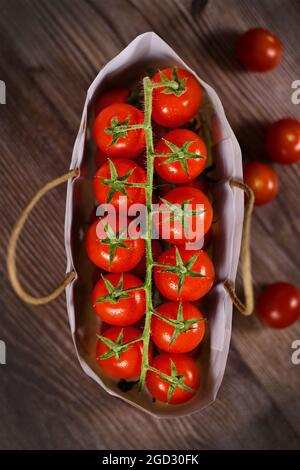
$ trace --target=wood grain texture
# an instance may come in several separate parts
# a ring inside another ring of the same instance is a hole
[[[300,448],[300,366],[293,366],[290,359],[292,340],[300,338],[300,322],[286,331],[272,331],[264,328],[255,317],[245,318],[235,314],[231,349],[224,381],[216,402],[201,413],[175,420],[155,420],[110,397],[81,371],[70,336],[64,299],[60,298],[50,305],[36,308],[25,305],[16,297],[9,286],[5,270],[5,251],[10,230],[24,205],[39,186],[63,173],[68,167],[87,87],[102,66],[140,33],[153,30],[169,43],[191,67],[219,93],[229,120],[241,144],[245,159],[264,159],[263,138],[266,125],[275,119],[288,115],[300,119],[300,107],[291,103],[291,82],[300,78],[300,2],[296,0],[210,0],[204,9],[195,0],[0,0],[0,77],[7,85],[7,104],[0,107],[1,269],[0,336],[7,344],[7,366],[0,366],[0,449],[39,449],[118,449],[144,448],[161,449],[207,449]],[[255,211],[252,240],[254,283],[256,294],[264,283],[282,279],[299,284],[300,194],[300,169],[298,165],[289,168],[277,167],[282,188],[276,201]],[[18,251],[21,280],[32,293],[43,294],[56,284],[64,273],[63,232],[65,201],[65,189],[58,189],[49,194],[34,212],[27,224]],[[282,64],[274,72],[264,75],[247,74],[235,63],[234,43],[239,32],[258,25],[268,27],[283,40],[285,52]]]

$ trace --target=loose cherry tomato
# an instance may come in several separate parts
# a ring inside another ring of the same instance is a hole
[[[292,164],[300,160],[300,122],[294,119],[282,119],[272,124],[272,126],[268,129],[266,137],[266,148],[268,156],[273,161],[282,164]]]
[[[189,182],[195,179],[205,168],[207,152],[205,142],[195,133],[186,129],[176,129],[166,134],[158,143],[155,148],[155,154],[169,154],[169,157],[155,157],[155,169],[159,176],[166,181],[177,184]],[[195,158],[198,154],[201,158]]]
[[[200,385],[200,370],[196,362],[192,357],[182,354],[169,354],[165,353],[157,356],[153,360],[151,366],[158,371],[166,375],[164,376],[151,370],[147,371],[146,385],[149,391],[154,398],[162,402],[166,402],[170,404],[179,404],[189,401],[196,393]]]
[[[167,84],[165,87],[154,88],[153,93],[152,119],[158,124],[162,126],[174,128],[185,124],[196,115],[200,107],[202,100],[202,89],[196,78],[189,71],[175,67],[170,67],[158,72],[152,79],[152,83],[159,83],[167,80],[172,81],[172,86]]]
[[[284,282],[278,282],[265,287],[259,296],[256,307],[258,316],[269,326],[273,328],[286,328],[296,321],[300,316],[300,292],[294,285]]]
[[[182,186],[174,189],[167,193],[161,200],[158,214],[154,217],[154,221],[158,227],[160,235],[164,240],[176,245],[182,245],[189,242],[192,243],[196,242],[207,233],[211,226],[213,215],[213,209],[206,195],[197,189],[186,186]]]
[[[151,329],[151,336],[154,343],[160,350],[173,353],[186,353],[191,351],[197,347],[203,339],[205,331],[205,325],[204,318],[200,311],[194,304],[187,302],[166,302],[156,308],[156,313],[152,314]]]
[[[112,325],[121,326],[127,326],[136,322],[142,318],[145,312],[146,307],[145,298],[145,291],[142,289],[131,290],[126,292],[127,289],[131,289],[143,285],[143,282],[135,275],[127,273],[121,274],[108,274],[102,277],[95,286],[92,293],[92,298],[93,306],[97,315],[105,322]]]
[[[278,192],[279,186],[279,182],[278,177],[274,170],[269,166],[265,164],[258,162],[250,162],[244,164],[244,182],[253,190],[255,198],[255,205],[263,205],[268,203],[272,201],[276,196]]]
[[[140,261],[144,255],[145,245],[144,239],[140,238],[130,239],[125,239],[121,237],[116,237],[117,234],[126,227],[126,221],[118,225],[118,219],[116,225],[111,214],[99,220],[96,220],[88,229],[85,240],[86,252],[89,259],[97,266],[107,271],[115,273],[126,272],[132,270]],[[129,220],[126,220],[128,225]]]
[[[237,46],[237,53],[239,61],[247,68],[252,71],[259,72],[266,72],[276,67],[280,62],[282,54],[282,45],[278,38],[268,31],[261,28],[256,28],[248,31],[240,37]]]
[[[134,274],[142,278],[144,278],[146,274],[146,253],[145,255],[134,269]],[[154,261],[158,261],[157,260],[162,252],[162,247],[158,239],[153,239],[152,242],[152,257]]]
[[[127,99],[128,99],[129,93],[128,89],[119,87],[121,88],[114,88],[106,91],[102,93],[101,94],[97,100],[96,100],[94,108],[95,110],[95,114],[97,115],[105,108],[113,104],[126,103]]]
[[[113,104],[102,110],[98,115],[94,123],[93,132],[96,145],[111,158],[135,158],[141,154],[145,147],[145,135],[143,129],[138,129],[125,131],[120,128],[122,126],[142,124],[144,119],[143,113],[139,110],[128,104],[124,104]]]
[[[142,333],[139,329],[132,327],[125,327],[123,328],[115,326],[107,329],[99,338],[96,347],[96,360],[105,375],[114,379],[137,380],[139,377],[141,369],[143,344],[142,340],[132,343],[126,347],[125,343],[132,341],[141,337]]]
[[[125,209],[126,204],[128,208],[134,204],[144,204],[146,199],[145,194],[145,189],[142,187],[128,186],[133,183],[142,184],[146,184],[146,172],[136,163],[127,159],[117,159],[113,161],[111,160],[101,166],[97,171],[94,178],[94,191],[95,197],[100,204],[110,203],[115,207],[119,209]]]
[[[162,266],[155,266],[154,271],[154,278],[156,286],[164,297],[171,300],[195,301],[207,294],[213,285],[215,273],[213,264],[207,253],[201,250],[187,250],[182,247],[171,247],[162,253],[157,262],[161,265],[167,265],[166,267]]]

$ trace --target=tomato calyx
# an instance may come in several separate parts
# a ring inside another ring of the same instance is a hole
[[[157,374],[160,375],[161,379],[170,384],[167,397],[167,401],[170,402],[171,399],[173,394],[177,388],[177,387],[187,391],[193,393],[193,389],[185,384],[184,382],[187,376],[183,375],[178,375],[176,367],[173,361],[171,360],[170,359],[171,375],[168,375],[159,370],[154,368],[150,366],[149,367],[148,369]]]
[[[198,323],[201,321],[207,321],[204,318],[194,319],[185,320],[183,314],[183,310],[182,301],[180,301],[178,308],[177,314],[177,318],[173,319],[166,317],[162,315],[158,312],[153,310],[153,314],[162,320],[174,327],[174,331],[171,338],[170,342],[170,346],[174,343],[178,336],[182,333],[188,332],[193,324]]]
[[[174,204],[163,198],[159,198],[169,209],[163,210],[165,209],[159,209],[159,213],[165,213],[169,214],[172,213],[169,218],[170,221],[179,221],[182,225],[186,236],[189,236],[188,229],[188,216],[201,215],[206,211],[203,209],[196,210],[196,209],[187,210],[185,207],[189,204],[190,200],[186,200],[179,204]]]
[[[124,126],[127,126],[130,121],[129,117],[122,121],[119,121],[117,117],[113,117],[111,120],[110,127],[107,128],[103,131],[107,134],[112,134],[112,140],[109,146],[112,146],[121,137],[127,137],[127,130],[124,129]]]
[[[182,94],[186,92],[186,78],[183,78],[181,81],[178,76],[177,67],[174,67],[172,71],[172,80],[170,80],[164,75],[162,71],[160,72],[161,82],[161,86],[164,85],[167,87],[162,91],[162,93],[167,94],[173,94],[177,96],[181,96]]]
[[[123,227],[119,232],[119,237],[115,234],[110,225],[108,223],[104,226],[104,230],[107,235],[107,238],[101,239],[99,239],[99,242],[105,244],[109,245],[109,261],[110,265],[112,264],[115,254],[116,250],[119,246],[119,248],[131,249],[132,248],[123,242],[126,241],[126,238],[120,238],[120,234],[122,236],[123,233],[127,230],[127,226]]]
[[[134,343],[138,341],[141,341],[142,338],[136,338],[130,341],[123,343],[124,335],[124,329],[122,328],[118,337],[116,341],[115,342],[104,336],[96,334],[97,338],[101,340],[109,349],[104,353],[96,359],[99,360],[107,359],[114,356],[119,360],[122,353],[128,350],[129,346]]]
[[[142,287],[144,286],[137,286],[126,289],[123,289],[124,282],[123,273],[122,273],[120,277],[120,279],[117,285],[118,286],[114,286],[105,276],[101,274],[101,276],[105,284],[108,294],[105,295],[98,299],[97,299],[95,303],[100,303],[105,302],[116,303],[121,299],[130,298],[130,295],[127,293],[133,291],[144,288]]]
[[[178,295],[180,294],[186,277],[206,277],[206,276],[191,269],[193,265],[199,256],[200,252],[195,254],[190,260],[184,263],[182,259],[179,251],[176,246],[176,265],[170,265],[158,263],[154,263],[154,265],[164,268],[159,270],[161,272],[165,272],[179,275],[178,286]]]
[[[111,134],[112,136],[112,140],[108,147],[110,147],[117,142],[120,137],[126,138],[128,136],[127,132],[131,130],[143,129],[145,125],[141,124],[134,124],[130,125],[130,119],[129,117],[121,121],[119,121],[117,117],[113,117],[110,123],[110,127],[104,129],[105,134]]]
[[[141,183],[132,183],[128,182],[129,177],[134,173],[135,167],[133,168],[124,175],[123,176],[119,176],[116,168],[113,162],[109,158],[110,175],[110,179],[106,178],[101,178],[102,183],[110,187],[110,190],[107,198],[106,203],[109,203],[112,199],[114,195],[117,191],[121,192],[124,196],[128,197],[127,190],[126,192],[126,187],[140,187],[145,188],[145,184]]]
[[[187,163],[187,159],[199,159],[205,157],[201,155],[196,155],[196,154],[188,151],[189,146],[194,142],[192,141],[188,141],[184,143],[182,147],[179,147],[173,143],[163,138],[163,140],[173,153],[167,154],[155,154],[155,157],[167,157],[166,160],[162,161],[162,164],[166,164],[173,163],[179,161],[183,168],[186,174],[189,175],[188,167]]]

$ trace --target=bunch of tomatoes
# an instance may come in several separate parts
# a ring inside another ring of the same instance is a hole
[[[300,317],[300,291],[293,285],[286,282],[277,282],[266,287],[259,297],[256,308],[259,317],[268,325],[275,328],[284,328],[295,322]],[[280,62],[282,55],[282,45],[278,38],[268,31],[260,28],[256,28],[248,31],[241,36],[237,45],[237,54],[240,61],[247,69],[256,72],[266,72],[275,68]],[[300,121],[290,118],[284,118],[272,124],[267,131],[265,139],[265,146],[266,154],[270,161],[283,165],[295,164],[300,161]],[[270,165],[257,161],[244,163],[244,181],[253,189],[256,205],[263,205],[271,202],[277,195],[279,188],[279,179],[274,169]]]
[[[157,301],[153,302],[146,379],[146,386],[153,399],[173,404],[185,403],[194,396],[200,385],[200,368],[193,355],[205,336],[205,317],[196,303],[207,294],[213,285],[215,273],[213,264],[208,254],[196,245],[194,249],[187,249],[186,244],[199,242],[199,237],[209,237],[213,216],[212,204],[205,193],[205,183],[203,175],[207,160],[207,146],[205,141],[187,125],[198,113],[202,102],[203,92],[201,86],[191,73],[178,67],[170,67],[156,73],[151,79],[151,84],[160,84],[152,89],[152,110],[151,115],[154,138],[154,178],[159,192],[151,197],[158,203],[158,216],[155,220],[155,226],[160,238],[152,240],[153,277],[152,284]],[[93,134],[97,149],[96,161],[98,168],[94,177],[94,195],[98,204],[111,204],[119,216],[117,220],[109,213],[95,219],[88,229],[85,240],[87,256],[101,271],[92,293],[92,304],[96,314],[102,321],[101,331],[96,346],[96,360],[103,373],[120,384],[136,383],[139,379],[143,365],[144,324],[147,305],[145,240],[142,236],[132,238],[122,236],[130,224],[134,222],[125,210],[138,203],[145,204],[147,176],[145,160],[145,129],[140,125],[144,123],[144,114],[139,103],[133,107],[133,94],[127,88],[110,89],[97,99]],[[198,223],[202,225],[203,233],[191,229]],[[166,225],[169,229],[168,236],[163,238]]]

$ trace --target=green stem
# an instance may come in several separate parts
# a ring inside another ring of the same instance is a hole
[[[141,391],[144,388],[147,370],[149,367],[149,359],[148,355],[149,347],[151,320],[153,307],[152,302],[152,274],[153,262],[151,241],[152,243],[152,202],[153,180],[153,159],[154,149],[152,127],[151,123],[152,103],[152,91],[153,87],[149,77],[143,79],[145,108],[144,117],[144,128],[146,143],[147,167],[146,199],[147,217],[146,223],[147,231],[147,235],[145,240],[146,246],[146,276],[145,283],[146,305],[145,322],[143,334],[143,355],[139,387]]]

